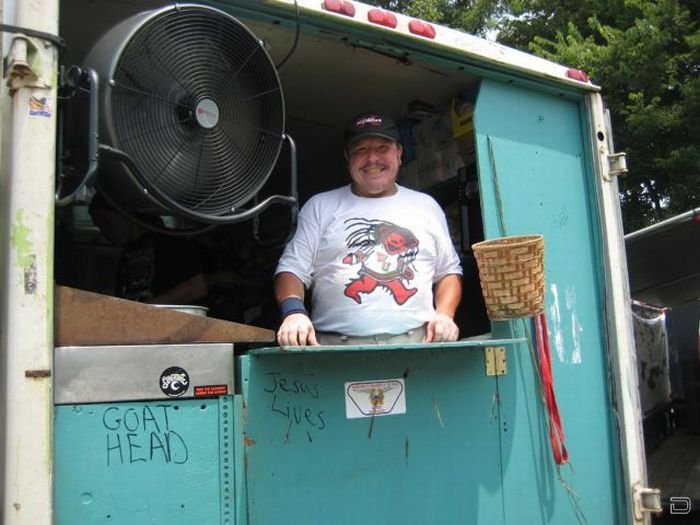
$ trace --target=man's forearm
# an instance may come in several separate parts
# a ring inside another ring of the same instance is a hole
[[[278,304],[279,304],[285,299],[291,297],[297,297],[303,301],[305,294],[303,282],[295,275],[289,272],[278,273],[275,279],[275,297]]]
[[[445,276],[434,285],[434,297],[436,312],[445,314],[453,318],[461,300],[462,292],[462,283],[461,276],[455,274],[451,274]]]

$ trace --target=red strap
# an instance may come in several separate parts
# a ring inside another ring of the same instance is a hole
[[[541,313],[535,317],[536,335],[541,377],[548,417],[548,424],[551,444],[555,461],[558,466],[567,463],[568,459],[568,452],[565,445],[565,440],[559,411],[554,390],[550,348],[545,314]]]

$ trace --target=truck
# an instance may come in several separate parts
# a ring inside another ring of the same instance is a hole
[[[616,153],[601,91],[584,73],[453,29],[351,0],[226,0],[179,4],[161,1],[41,0],[4,4],[1,183],[1,452],[2,522],[8,525],[119,523],[225,524],[412,523],[548,523],[643,524],[661,509],[659,491],[648,487],[617,177],[626,171],[624,153]],[[400,127],[404,152],[400,184],[430,193],[443,207],[464,268],[464,296],[456,318],[462,334],[458,342],[402,346],[282,349],[274,345],[275,305],[269,286],[280,247],[294,228],[298,206],[315,193],[345,184],[342,127],[351,116],[368,110],[392,115]],[[208,316],[112,297],[113,274],[119,251],[99,234],[86,209],[97,191],[128,213],[159,217],[167,234],[201,240],[235,281],[222,294],[235,305],[234,312],[210,308]],[[550,328],[552,380],[545,403],[536,325],[529,317],[489,320],[472,247],[478,241],[531,235],[544,238],[544,316]],[[556,438],[569,457],[553,454]],[[562,424],[553,419],[553,399]]]

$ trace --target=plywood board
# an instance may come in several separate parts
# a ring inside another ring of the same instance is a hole
[[[272,330],[196,315],[62,286],[56,286],[55,323],[55,346],[86,345],[180,343],[250,342],[274,342],[275,336]]]

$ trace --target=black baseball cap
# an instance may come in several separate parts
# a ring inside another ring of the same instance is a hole
[[[344,135],[346,147],[349,146],[358,139],[368,136],[377,136],[386,138],[400,143],[400,136],[395,121],[391,118],[385,115],[379,114],[368,113],[356,116],[347,123]]]

